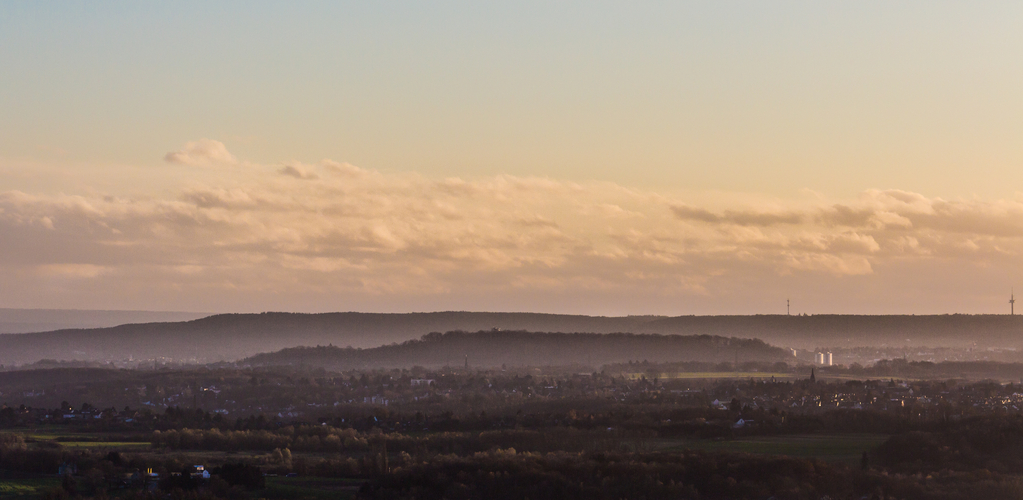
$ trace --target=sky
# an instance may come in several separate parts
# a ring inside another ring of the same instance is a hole
[[[1023,282],[1023,5],[1018,2],[429,2],[7,2],[0,8],[0,307],[210,311],[523,311],[595,314],[780,314],[791,299],[793,313],[920,314],[1008,312],[1009,293]]]

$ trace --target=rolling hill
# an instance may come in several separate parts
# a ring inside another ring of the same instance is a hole
[[[742,339],[703,335],[690,336],[617,333],[606,334],[584,333],[550,333],[490,330],[471,333],[463,332],[431,333],[417,340],[367,349],[342,348],[333,346],[298,347],[257,355],[243,360],[238,364],[254,366],[305,366],[339,370],[371,368],[462,366],[463,362],[474,367],[561,365],[579,364],[596,368],[606,364],[632,361],[675,362],[697,361],[710,362],[756,361],[761,362],[791,361],[791,352],[754,339]]]
[[[748,316],[693,316],[671,317],[649,316],[610,317],[516,313],[441,312],[398,314],[353,313],[298,314],[294,313],[222,314],[190,321],[132,324],[106,328],[58,330],[50,332],[0,335],[0,365],[32,363],[41,359],[107,361],[151,359],[159,358],[189,362],[231,361],[291,347],[325,345],[367,348],[413,340],[432,332],[490,330],[494,328],[519,331],[613,333],[618,332],[757,338],[776,346],[809,349],[824,347],[890,345],[906,346],[991,347],[1023,348],[1023,317],[1003,315],[864,316],[842,315],[790,316],[776,315]]]

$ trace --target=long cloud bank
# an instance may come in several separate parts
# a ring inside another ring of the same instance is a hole
[[[603,182],[575,183],[553,179],[500,176],[481,179],[432,179],[408,173],[387,174],[325,159],[317,164],[247,165],[233,185],[195,185],[165,198],[119,198],[113,195],[40,195],[18,191],[0,192],[0,267],[10,283],[0,297],[10,304],[56,296],[67,306],[113,307],[120,302],[151,309],[186,308],[212,310],[238,308],[247,301],[296,309],[321,309],[355,307],[398,310],[416,305],[457,308],[457,303],[408,298],[451,297],[562,296],[576,291],[612,300],[616,296],[677,297],[727,297],[740,288],[766,290],[792,276],[824,283],[855,277],[875,277],[904,263],[940,270],[941,266],[980,268],[1005,265],[1023,257],[1023,201],[944,200],[898,190],[870,190],[853,200],[760,201],[739,197],[701,202]],[[237,160],[219,142],[204,140],[167,155],[168,169],[191,165],[237,165]],[[490,309],[508,309],[497,302]]]

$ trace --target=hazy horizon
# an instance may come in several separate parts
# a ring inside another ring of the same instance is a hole
[[[380,313],[361,311],[323,311],[307,312],[281,311],[239,311],[217,312],[94,310],[78,309],[34,309],[0,308],[0,335],[42,333],[66,330],[99,330],[126,325],[137,325],[159,323],[182,323],[214,316],[229,315],[291,314],[326,315],[440,316],[453,314],[466,316],[497,315],[542,318],[548,316],[565,320],[580,319],[611,320],[693,318],[742,318],[786,316],[785,312],[748,315],[683,315],[679,316],[661,315],[577,315],[523,311],[409,311],[390,313]],[[542,331],[570,331],[583,333],[634,332],[653,332],[640,324],[600,325],[544,325],[540,323],[505,323],[498,321],[492,324],[480,324],[442,321],[400,340],[408,340],[433,331],[442,332],[456,330],[472,331],[500,327],[513,330]],[[872,315],[840,314],[807,314],[807,316],[835,316],[850,319],[875,316],[897,318],[902,317],[961,316],[1008,316],[1004,313],[989,314],[941,313],[930,315],[904,314]],[[385,342],[368,333],[359,338],[347,340],[364,347],[382,345],[395,340],[389,337]],[[973,336],[977,339],[987,338],[989,331],[972,331]],[[762,334],[751,334],[747,332],[731,332],[744,337],[759,338]],[[730,333],[725,331],[713,331],[716,335]],[[949,344],[948,338],[938,344]],[[663,331],[668,334],[678,334],[678,332]],[[798,312],[790,316],[800,316]],[[303,345],[300,340],[296,345]]]
[[[111,2],[51,6],[19,1],[0,5],[0,270],[0,308],[254,312],[520,311],[594,315],[785,314],[787,298],[793,314],[1008,314],[1010,292],[1023,285],[1023,67],[1023,4],[863,3],[844,5],[745,2],[724,4],[668,3],[629,5],[531,2],[510,4],[215,3],[151,5]]]
[[[882,314],[832,313],[790,312],[779,312],[740,314],[684,314],[678,315],[656,314],[632,314],[610,315],[564,313],[551,313],[521,310],[458,310],[454,309],[438,310],[414,310],[390,312],[355,310],[334,310],[300,311],[267,309],[269,310],[209,311],[190,311],[126,309],[119,309],[37,308],[18,308],[0,307],[0,315],[7,313],[35,312],[104,313],[182,314],[211,316],[218,315],[275,313],[294,314],[337,314],[341,313],[366,314],[391,314],[395,315],[410,314],[455,313],[508,314],[526,314],[605,317],[645,317],[718,316],[806,316],[822,315],[845,316],[933,316],[954,315],[995,316],[1010,315],[1011,312],[977,313],[940,312],[925,314],[920,314],[908,312],[904,313],[897,312]]]

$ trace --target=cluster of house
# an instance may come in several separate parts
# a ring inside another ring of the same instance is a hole
[[[1023,388],[1011,384],[1005,385],[989,382],[954,384],[938,381],[897,382],[893,380],[877,381],[815,384],[808,387],[797,384],[772,385],[752,383],[732,386],[716,391],[711,391],[717,399],[712,402],[713,407],[724,410],[731,407],[722,401],[738,400],[742,406],[752,409],[777,410],[801,412],[816,412],[834,409],[888,411],[910,411],[922,415],[940,412],[953,419],[964,414],[998,412],[1023,412]]]
[[[161,477],[159,473],[155,472],[150,467],[144,471],[139,470],[108,476],[106,480],[109,489],[139,489],[149,491],[155,491],[158,487]],[[169,473],[171,478],[178,478],[187,473],[191,479],[203,484],[211,478],[210,474],[203,465],[194,465],[185,471]],[[69,476],[73,477],[78,474],[77,464],[73,462],[65,462],[58,467],[57,476],[62,477]]]
[[[569,374],[557,376],[528,376],[486,372],[402,374],[397,376],[377,372],[364,375],[361,380],[354,376],[319,379],[301,384],[289,385],[274,381],[260,385],[227,383],[220,387],[203,387],[202,393],[216,395],[215,407],[198,407],[217,413],[243,416],[263,414],[283,419],[300,419],[328,415],[347,405],[412,406],[456,403],[466,396],[478,397],[487,404],[513,404],[525,401],[540,401],[583,397],[608,399],[624,403],[635,402],[663,403],[689,407],[724,407],[720,402],[736,399],[749,408],[809,412],[833,409],[867,409],[885,411],[912,408],[928,411],[940,405],[952,405],[960,409],[1023,411],[1023,387],[988,383],[902,382],[883,380],[852,382],[822,382],[808,386],[799,379],[742,381],[724,380],[657,379],[655,375],[631,378],[606,374]],[[135,410],[99,409],[86,405],[77,410],[65,404],[55,410],[22,406],[3,409],[0,418],[11,419],[14,423],[75,421],[129,423],[153,419],[164,412],[158,407]]]

